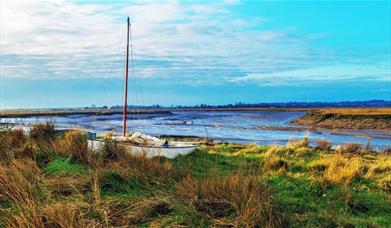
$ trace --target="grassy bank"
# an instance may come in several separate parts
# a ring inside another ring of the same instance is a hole
[[[317,148],[310,148],[306,139],[291,142],[286,146],[265,146],[225,144],[201,147],[193,154],[170,160],[159,158],[152,159],[127,154],[121,146],[108,140],[98,154],[88,150],[85,134],[74,131],[58,136],[51,124],[35,125],[28,136],[19,130],[2,131],[0,135],[0,226],[13,227],[41,227],[45,226],[62,227],[174,226],[197,227],[219,226],[298,227],[332,227],[336,226],[363,227],[390,227],[391,206],[391,159],[389,155],[372,152],[370,147],[363,148],[356,144],[348,144],[331,151],[328,141],[319,141]]]
[[[319,109],[308,111],[307,114],[293,121],[293,123],[303,126],[311,127],[315,128],[334,129],[352,129],[356,130],[361,129],[384,130],[391,130],[391,108],[335,108],[331,109]]]

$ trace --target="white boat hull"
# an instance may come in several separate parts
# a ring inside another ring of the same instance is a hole
[[[128,145],[124,144],[125,147],[129,153],[136,154],[142,154],[149,158],[156,157],[165,157],[171,159],[172,159],[178,156],[179,155],[183,155],[181,156],[187,155],[191,153],[196,149],[199,147],[196,145],[186,145],[186,143],[178,143],[178,144],[168,147],[153,147],[133,145]],[[98,150],[104,143],[104,141],[100,140],[88,140],[89,148],[93,150]]]

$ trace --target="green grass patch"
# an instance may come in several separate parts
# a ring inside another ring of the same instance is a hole
[[[150,193],[154,190],[151,186],[147,185],[140,180],[136,177],[130,177],[126,178],[121,176],[115,172],[108,171],[99,180],[101,192],[103,196],[109,196],[114,197],[120,199],[132,198],[136,198]]]
[[[260,168],[260,164],[258,159],[254,158],[243,158],[231,156],[227,156],[219,154],[220,153],[210,152],[206,148],[201,148],[194,153],[190,155],[186,156],[180,156],[172,160],[173,165],[177,169],[188,170],[193,176],[198,177],[206,177],[212,173],[216,173],[220,175],[226,175],[231,172],[235,172],[240,170],[244,172],[257,172]]]
[[[88,167],[85,165],[80,164],[76,163],[72,163],[69,158],[61,157],[57,157],[47,165],[44,171],[47,175],[48,174],[59,176],[79,176],[88,174]]]

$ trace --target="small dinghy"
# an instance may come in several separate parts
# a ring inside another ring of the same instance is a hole
[[[189,154],[195,150],[198,146],[197,144],[185,142],[179,142],[175,141],[171,142],[137,132],[134,133],[129,136],[127,136],[126,128],[127,124],[127,113],[128,83],[129,55],[129,45],[130,31],[131,27],[129,18],[128,16],[127,23],[127,37],[126,64],[125,73],[124,98],[123,121],[122,136],[117,136],[111,137],[111,139],[126,147],[130,153],[139,154],[143,154],[150,158],[160,156],[170,158],[174,158],[179,155],[185,155]],[[88,141],[90,149],[97,150],[104,144],[104,140],[94,139]],[[132,52],[130,56],[134,56]]]

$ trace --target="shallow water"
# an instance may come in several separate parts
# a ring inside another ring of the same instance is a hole
[[[169,135],[192,136],[206,137],[218,140],[223,140],[229,142],[247,143],[268,144],[285,144],[291,139],[301,138],[308,136],[313,143],[318,139],[327,139],[333,142],[334,145],[350,142],[357,142],[363,144],[367,144],[369,139],[374,147],[381,149],[387,147],[391,147],[391,135],[385,132],[361,130],[359,131],[339,131],[337,132],[325,130],[313,132],[313,131],[302,130],[289,123],[294,119],[306,113],[304,112],[244,111],[190,111],[182,112],[175,112],[171,115],[167,114],[150,114],[128,115],[128,131],[136,131],[152,135]],[[3,121],[11,122],[26,125],[33,123],[47,121],[54,121],[58,127],[63,128],[79,127],[94,131],[99,134],[109,131],[120,133],[122,128],[122,114],[96,116],[86,115],[73,115],[57,117],[43,117],[13,118],[3,119]],[[290,128],[290,130],[270,130],[258,129],[265,126],[267,127]]]

